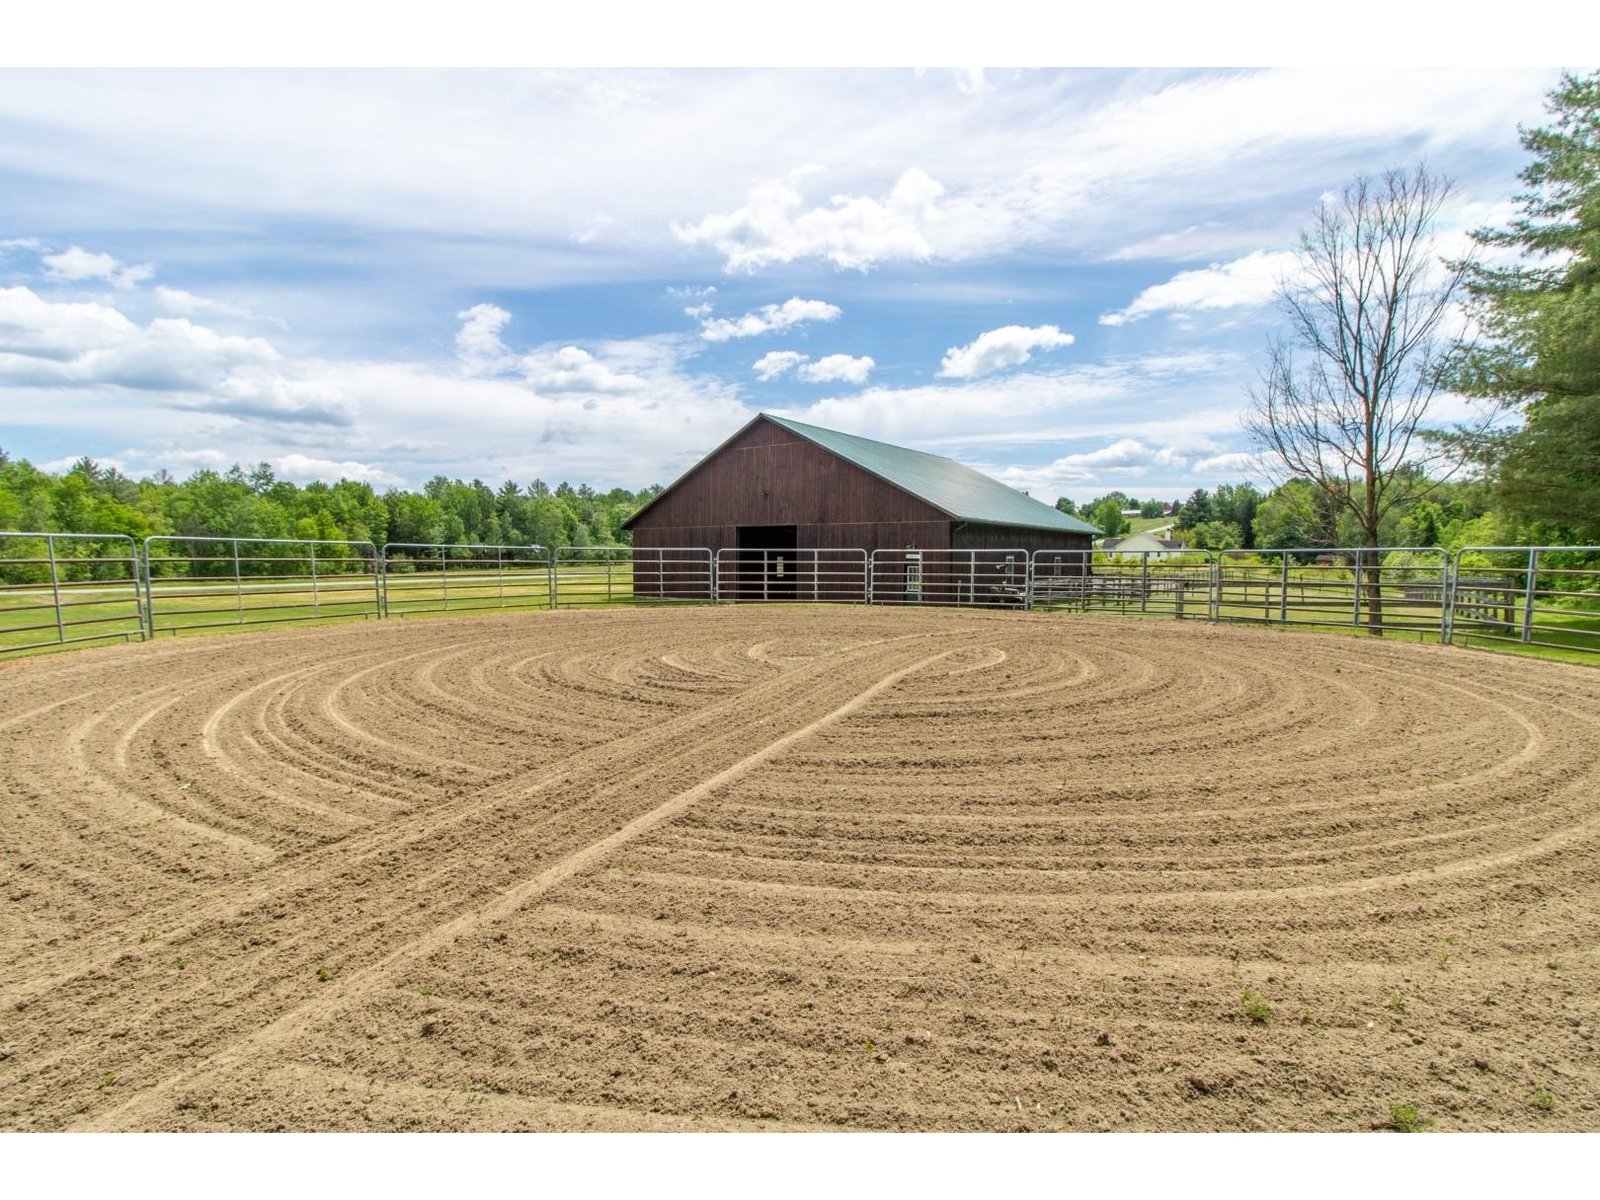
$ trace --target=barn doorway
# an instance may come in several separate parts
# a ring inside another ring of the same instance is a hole
[[[738,548],[737,597],[741,599],[793,599],[797,594],[797,526],[793,525],[737,526]]]

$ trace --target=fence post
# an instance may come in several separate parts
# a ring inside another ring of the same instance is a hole
[[[238,539],[232,539],[234,575],[236,590],[236,607],[239,624],[244,624],[245,620],[243,600],[242,577],[241,570]]]
[[[146,606],[146,595],[143,570],[139,554],[139,545],[129,536],[129,549],[134,574],[133,581],[141,636],[141,640],[148,640],[148,614]]]
[[[308,544],[313,600],[313,608],[314,616],[320,616],[320,601],[318,587],[317,567],[315,555],[315,542]]]
[[[54,537],[47,534],[45,538],[47,546],[47,552],[50,569],[54,611],[59,643],[65,643],[65,636],[58,576],[58,568],[54,545]]]
[[[150,547],[151,537],[147,537],[143,543],[144,576],[145,582],[145,609],[147,625],[149,636],[153,640],[155,636],[153,601],[152,569]]]
[[[1525,586],[1524,609],[1520,639],[1525,645],[1531,641],[1536,593],[1536,575],[1539,557],[1539,550],[1530,548]]]
[[[1358,547],[1355,552],[1355,559],[1353,583],[1353,594],[1352,625],[1360,625],[1360,614],[1362,561],[1363,555],[1362,549]]]
[[[1451,557],[1448,551],[1441,548],[1441,581],[1440,645],[1449,644],[1452,630],[1451,619],[1453,604],[1453,576],[1451,568]]]

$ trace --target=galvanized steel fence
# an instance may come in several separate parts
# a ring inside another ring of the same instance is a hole
[[[1436,634],[1442,642],[1448,634],[1445,623],[1449,554],[1439,547],[1355,547],[1337,549],[1225,551],[1216,554],[1216,579],[1212,599],[1214,620],[1320,627],[1356,627],[1378,632],[1409,630]]]
[[[549,559],[544,547],[478,544],[386,543],[382,549],[383,615],[398,617],[417,614],[502,609],[550,607],[551,584]]]
[[[811,602],[1097,612],[1416,635],[1454,644],[1546,647],[1600,655],[1600,546],[1466,547],[1451,555],[1439,547],[1112,551],[756,549],[581,547],[386,543],[161,535],[138,543],[123,535],[0,532],[0,654],[87,641],[144,639],[194,629],[473,611],[681,603]]]
[[[1076,551],[1035,551],[1031,566],[1030,607],[1041,609],[1079,611],[1112,611],[1122,614],[1207,619],[1211,614],[1216,558],[1208,551],[1147,550],[1126,552]]]
[[[1451,563],[1449,602],[1447,606],[1447,638],[1467,646],[1475,642],[1493,645],[1519,644],[1600,653],[1600,546],[1545,546],[1511,547],[1480,546],[1458,549]]]
[[[715,599],[719,602],[819,602],[866,604],[869,598],[868,556],[863,549],[741,549],[725,548],[716,553]]]
[[[133,538],[124,535],[0,532],[0,652],[27,650],[79,642],[145,639],[146,626],[139,554]]]
[[[1024,608],[1028,607],[1031,560],[1026,550],[875,550],[870,557],[870,603],[880,605],[926,605],[995,608]]]
[[[145,538],[143,562],[147,635],[196,629],[323,620],[352,617],[375,618],[383,615],[382,556],[370,542],[282,539],[161,536]]]

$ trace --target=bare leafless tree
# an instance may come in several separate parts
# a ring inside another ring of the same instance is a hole
[[[1360,177],[1318,207],[1312,225],[1300,233],[1296,270],[1279,285],[1279,300],[1290,330],[1270,344],[1268,359],[1244,422],[1272,475],[1310,479],[1330,502],[1352,515],[1363,545],[1379,546],[1384,517],[1455,470],[1438,445],[1424,440],[1429,409],[1462,345],[1454,312],[1466,264],[1441,261],[1434,232],[1438,214],[1452,192],[1451,181],[1422,167]],[[1369,621],[1375,633],[1382,620],[1376,563],[1365,576]]]

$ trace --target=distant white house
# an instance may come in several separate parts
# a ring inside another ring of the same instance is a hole
[[[1103,539],[1098,546],[1099,551],[1129,559],[1147,559],[1151,561],[1161,561],[1171,556],[1185,552],[1183,544],[1179,541],[1159,537],[1151,530],[1119,538],[1115,537]]]

